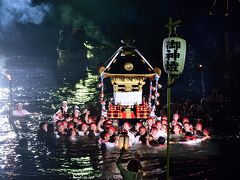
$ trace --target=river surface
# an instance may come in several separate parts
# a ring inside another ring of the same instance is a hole
[[[37,57],[19,56],[9,57],[1,56],[0,70],[9,73],[13,77],[10,82],[2,72],[0,83],[0,179],[107,179],[122,179],[116,165],[116,161],[119,154],[119,148],[105,150],[100,148],[95,139],[89,139],[81,138],[75,141],[70,141],[50,140],[44,143],[37,141],[37,137],[36,133],[40,121],[51,121],[51,116],[56,110],[53,106],[57,107],[62,100],[66,100],[71,104],[78,104],[82,110],[86,108],[91,108],[91,113],[95,113],[93,107],[99,107],[95,102],[98,92],[96,88],[98,81],[98,77],[96,69],[96,64],[104,61],[113,54],[114,50],[107,50],[103,57],[97,50],[92,52],[86,51],[83,57],[77,60],[65,61],[47,57]],[[239,157],[239,138],[224,137],[226,138],[215,138],[201,143],[183,144],[178,143],[170,145],[170,177],[173,179],[234,179],[237,174],[238,165],[234,165]],[[124,153],[123,160],[124,165],[132,158],[136,152],[140,154],[143,168],[144,179],[164,179],[166,172],[166,149],[162,148],[153,148],[142,146],[134,146]],[[23,102],[26,109],[32,112],[37,112],[41,114],[23,119],[13,119],[9,118],[8,113],[11,108],[11,104],[14,105],[19,102]]]

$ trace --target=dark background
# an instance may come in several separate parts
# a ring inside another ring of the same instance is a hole
[[[162,67],[162,56],[161,52],[163,39],[168,36],[168,29],[163,26],[168,23],[169,17],[173,17],[173,20],[181,19],[182,23],[177,29],[177,33],[187,41],[187,54],[185,70],[182,78],[190,84],[194,82],[199,85],[199,72],[198,65],[203,63],[205,72],[206,86],[209,90],[216,88],[220,90],[228,96],[237,96],[237,84],[239,67],[240,45],[240,21],[238,20],[240,13],[240,2],[237,0],[217,0],[215,6],[213,0],[203,0],[199,1],[183,0],[120,0],[56,0],[31,0],[14,1],[2,0],[0,3],[0,53],[9,56],[17,55],[46,56],[57,57],[56,51],[59,30],[65,26],[76,27],[83,26],[88,38],[107,47],[113,47],[113,52],[121,45],[120,40],[124,38],[129,37],[136,40],[135,45],[154,66]]]

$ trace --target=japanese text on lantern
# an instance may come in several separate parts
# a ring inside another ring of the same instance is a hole
[[[166,44],[167,53],[166,54],[166,70],[168,70],[172,72],[174,71],[178,71],[179,63],[177,62],[177,58],[180,58],[180,53],[178,53],[178,49],[181,48],[181,42],[177,41],[175,41],[172,39],[166,42]]]

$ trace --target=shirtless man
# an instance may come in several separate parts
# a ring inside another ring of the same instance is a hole
[[[18,103],[16,106],[16,108],[17,109],[13,110],[12,115],[15,117],[24,117],[28,115],[35,115],[39,113],[32,113],[23,108],[23,104],[22,103]]]
[[[68,105],[67,101],[62,101],[60,109],[55,113],[53,118],[54,120],[54,121],[67,119],[67,115],[69,115],[68,112]]]

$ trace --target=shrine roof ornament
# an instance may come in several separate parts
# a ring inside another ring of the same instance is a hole
[[[105,66],[100,67],[99,72],[100,70],[100,74],[104,75],[104,77],[152,77],[158,73],[160,77],[160,69],[158,68],[153,68],[151,65],[142,54],[138,51],[136,47],[128,45],[122,46],[120,47],[105,64]]]

